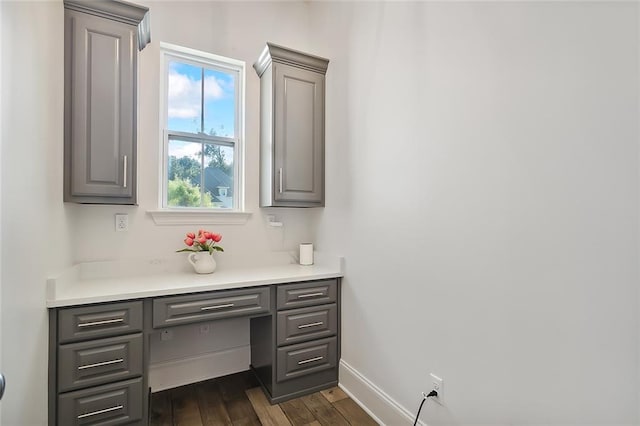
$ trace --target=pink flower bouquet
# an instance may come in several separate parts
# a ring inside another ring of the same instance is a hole
[[[216,244],[221,241],[222,237],[220,234],[214,233],[202,229],[198,231],[197,237],[195,233],[187,233],[184,242],[188,247],[176,251],[179,252],[195,252],[208,251],[210,255],[215,251],[224,252],[223,248]]]

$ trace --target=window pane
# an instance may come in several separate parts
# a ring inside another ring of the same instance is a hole
[[[202,143],[192,142],[176,139],[170,139],[168,146],[168,161],[167,206],[178,207],[201,207],[201,175],[202,165],[201,161],[202,155]],[[208,207],[213,206],[210,200]]]
[[[215,207],[232,209],[234,206],[235,189],[233,176],[234,162],[234,147],[207,144],[205,147],[205,167],[204,171],[205,189],[205,197],[210,197]]]
[[[167,114],[169,130],[197,133],[202,132],[202,122],[201,118],[202,106],[202,68],[183,63],[176,61],[170,61],[169,65],[168,80],[168,109]]]
[[[235,96],[236,74],[208,69],[204,69],[204,80],[204,132],[210,135],[234,138],[236,136],[235,123],[235,113],[236,109],[235,100]]]

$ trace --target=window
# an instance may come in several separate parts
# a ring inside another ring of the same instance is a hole
[[[161,47],[164,78],[164,86],[161,118],[163,135],[162,195],[161,205],[163,209],[238,211],[243,210],[242,177],[243,151],[242,143],[243,127],[243,93],[245,66],[244,62],[190,49],[183,48],[162,43]]]

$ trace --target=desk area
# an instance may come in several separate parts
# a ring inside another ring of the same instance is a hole
[[[221,271],[205,277],[183,272],[147,274],[113,273],[118,268],[108,264],[78,265],[49,283],[47,306],[49,310],[49,425],[122,424],[147,424],[149,413],[149,370],[150,336],[170,327],[186,324],[238,317],[250,318],[251,369],[256,375],[268,399],[275,403],[337,385],[340,354],[340,280],[343,274],[340,260],[332,263],[307,267],[292,264],[268,267]]]

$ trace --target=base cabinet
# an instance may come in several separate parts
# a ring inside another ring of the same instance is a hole
[[[143,320],[145,301],[130,301],[54,309],[49,312],[50,333],[49,352],[49,424],[61,426],[80,425],[118,425],[145,424],[144,419],[148,410],[147,365],[148,355],[148,337]]]
[[[338,365],[340,357],[340,302],[339,279],[331,279],[273,286],[273,310],[275,314],[269,317],[251,319],[251,367],[257,376],[271,403],[278,403],[337,385],[338,381]]]
[[[212,291],[49,309],[49,426],[87,425],[147,425],[149,418],[150,391],[149,384],[150,336],[171,327],[237,317],[247,317],[250,322],[251,368],[256,375],[271,403],[277,403],[337,385],[340,354],[340,278]]]

